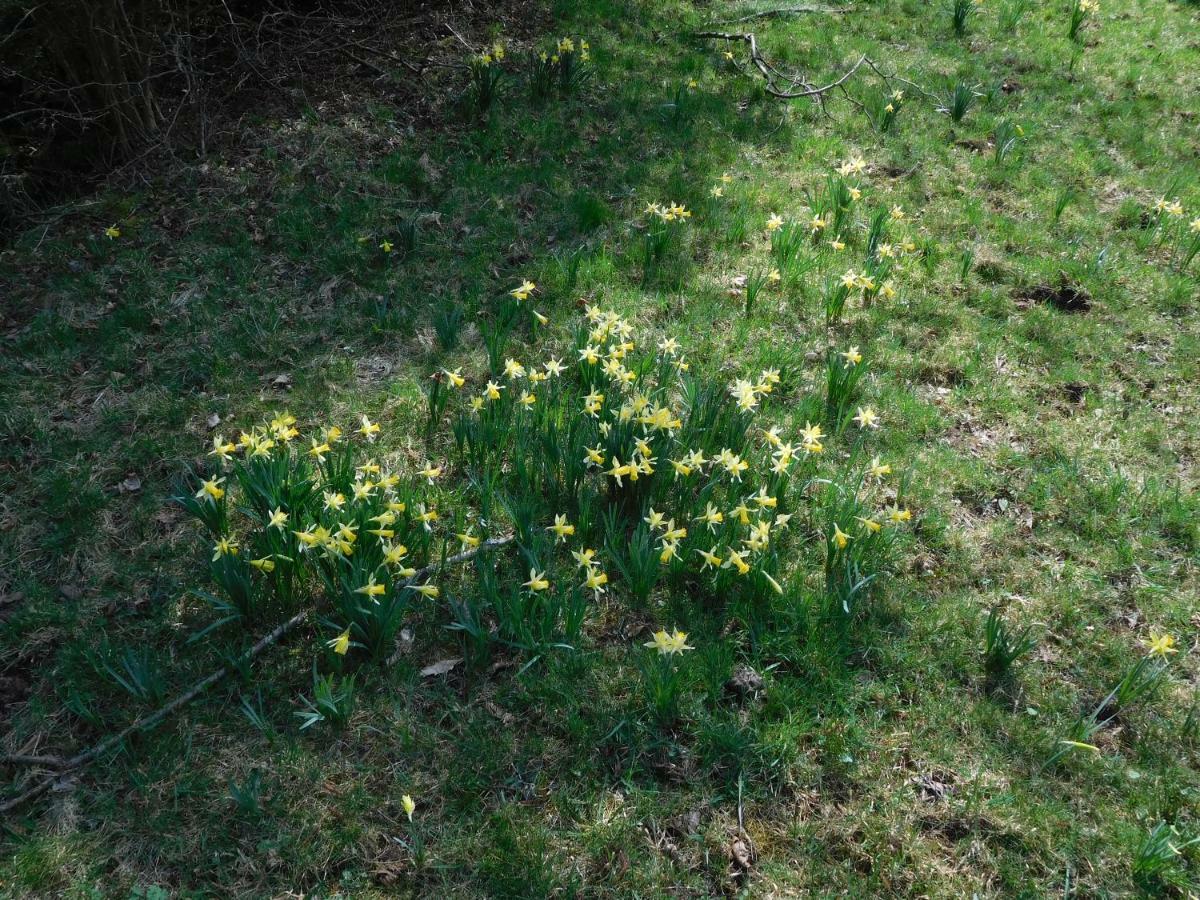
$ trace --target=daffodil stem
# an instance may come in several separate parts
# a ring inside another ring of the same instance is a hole
[[[40,765],[55,769],[55,773],[44,778],[20,794],[0,803],[0,813],[8,813],[45,793],[66,774],[84,767],[119,745],[134,733],[151,728],[195,700],[208,689],[228,676],[241,664],[250,662],[307,620],[309,612],[305,610],[293,616],[262,637],[243,655],[238,664],[231,663],[219,668],[198,681],[188,690],[157,710],[139,718],[125,728],[72,757],[64,759],[56,756],[16,754],[0,757],[0,762],[7,764]],[[481,552],[503,546],[513,541],[512,535],[486,540],[480,546],[447,558],[442,563],[430,565],[416,572],[406,583],[411,584],[421,581],[433,572],[448,565],[469,560]]]

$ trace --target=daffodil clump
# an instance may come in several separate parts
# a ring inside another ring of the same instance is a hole
[[[897,502],[889,464],[865,454],[881,417],[868,405],[858,405],[853,416],[826,397],[827,411],[794,433],[767,420],[774,396],[793,387],[773,368],[722,383],[693,370],[674,337],[641,347],[634,323],[613,312],[589,305],[568,350],[522,361],[498,346],[494,370],[475,375],[445,368],[431,379],[429,447],[445,447],[442,455],[401,466],[387,462],[379,443],[383,426],[363,416],[354,428],[322,427],[301,438],[295,418],[285,412],[229,441],[218,435],[210,451],[211,470],[179,500],[207,528],[212,541],[210,564],[217,590],[204,595],[221,613],[210,630],[237,620],[253,623],[316,601],[329,634],[325,644],[335,657],[385,658],[415,602],[437,617],[446,613],[473,658],[483,659],[497,643],[535,653],[578,644],[594,607],[620,601],[647,609],[653,598],[702,593],[710,607],[754,619],[779,596],[790,602],[824,595],[827,608],[849,614],[890,564],[892,542],[911,514]],[[487,541],[509,535],[514,547],[466,569],[444,570],[440,562],[454,551],[470,556]],[[836,372],[849,373],[838,403],[852,402],[865,361],[857,347],[831,355]],[[788,563],[815,540],[826,556],[823,588]],[[830,471],[825,441],[848,430],[850,470]],[[524,281],[505,302],[525,309],[538,288]],[[690,648],[679,632],[654,644],[672,656]],[[437,439],[450,424],[453,445]],[[439,586],[421,579],[436,568]]]
[[[1097,736],[1120,716],[1129,712],[1132,707],[1151,698],[1168,675],[1171,665],[1171,657],[1179,653],[1174,636],[1163,632],[1145,642],[1146,653],[1131,666],[1117,683],[1086,717],[1081,715],[1075,722],[1066,738],[1059,741],[1057,749],[1044,765],[1048,766],[1074,751],[1086,751],[1098,757],[1102,752],[1096,743]]]
[[[1068,28],[1068,36],[1071,41],[1078,42],[1082,40],[1082,26],[1088,19],[1097,16],[1099,12],[1099,5],[1098,0],[1072,0],[1069,11]]]
[[[899,295],[898,279],[906,272],[910,261],[924,255],[916,239],[909,214],[899,205],[877,207],[866,217],[858,215],[864,201],[867,163],[862,157],[854,155],[836,165],[820,187],[807,192],[808,212],[791,218],[770,211],[763,228],[773,265],[762,272],[762,284],[793,284],[813,270],[824,274],[824,305],[828,324],[839,322],[852,300],[867,308],[878,300],[891,301]],[[747,315],[753,307],[752,297],[762,285],[749,276],[746,281]],[[859,253],[860,263],[852,259]]]
[[[293,416],[283,413],[229,441],[218,434],[209,452],[212,468],[195,489],[177,499],[206,528],[213,542],[210,566],[217,591],[202,594],[221,614],[208,630],[239,620],[251,624],[298,607],[319,593],[329,600],[328,621],[337,631],[328,646],[340,656],[359,646],[377,660],[388,654],[412,599],[438,597],[438,587],[413,580],[418,567],[428,563],[439,517],[437,496],[431,490],[442,470],[432,463],[403,474],[385,468],[372,453],[382,427],[365,416],[347,433],[337,426],[324,427],[302,439]]]
[[[589,77],[590,45],[587,40],[564,36],[556,41],[552,47],[530,52],[527,63],[527,77],[531,98],[536,101],[543,101],[556,94],[562,97],[567,97],[579,90]]]
[[[484,521],[494,522],[503,513],[512,523],[530,572],[522,587],[529,596],[564,589],[554,571],[570,573],[567,589],[597,601],[615,583],[631,601],[644,606],[663,581],[707,584],[713,596],[758,598],[785,593],[782,556],[799,514],[806,528],[839,539],[830,549],[827,575],[843,612],[884,567],[895,529],[911,517],[906,508],[869,505],[892,468],[877,459],[854,475],[829,479],[820,504],[804,502],[825,456],[826,427],[839,433],[853,422],[855,450],[860,452],[881,420],[870,406],[859,406],[854,414],[811,422],[789,437],[781,426],[761,421],[784,376],[772,368],[722,385],[694,372],[673,337],[641,349],[632,323],[615,313],[589,306],[575,339],[574,358],[551,357],[535,363],[507,357],[497,371],[470,386],[459,371],[442,373],[464,394],[458,412],[450,411],[461,468],[472,486]],[[853,398],[865,361],[856,347],[835,355],[838,369],[853,374],[853,384],[842,385],[839,403]],[[834,511],[842,518],[817,522]]]
[[[467,97],[475,111],[482,116],[490,110],[498,96],[501,82],[504,76],[503,69],[500,64],[506,56],[505,44],[497,39],[490,47],[469,57],[467,63],[470,74],[470,82],[467,93]]]
[[[1155,246],[1167,248],[1171,258],[1180,272],[1186,271],[1200,252],[1200,208],[1189,214],[1178,197],[1169,200],[1161,196],[1153,205],[1150,211],[1150,239]]]
[[[673,202],[669,203],[647,202],[643,213],[641,253],[642,280],[644,285],[650,280],[673,249],[678,250],[681,245],[680,231],[690,223],[693,214],[686,206]]]

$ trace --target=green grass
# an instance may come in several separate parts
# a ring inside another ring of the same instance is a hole
[[[132,195],[108,191],[19,237],[0,256],[4,309],[0,394],[0,668],[29,686],[5,712],[4,752],[76,752],[150,708],[111,678],[131,649],[153,692],[172,696],[257,634],[234,629],[188,644],[213,615],[189,590],[207,586],[208,541],[166,499],[210,444],[209,416],[225,434],[286,406],[305,426],[379,418],[387,430],[379,452],[412,468],[424,459],[425,377],[441,366],[484,372],[487,311],[522,277],[538,282],[549,342],[567,345],[583,297],[634,319],[645,338],[676,335],[695,368],[727,381],[772,365],[789,366],[784,422],[793,436],[822,389],[826,349],[860,345],[871,363],[863,394],[884,417],[871,449],[908,476],[912,542],[866,612],[834,630],[804,607],[773,610],[770,630],[717,626],[677,590],[646,612],[612,601],[587,619],[582,648],[472,674],[422,679],[420,667],[462,653],[445,608],[415,614],[397,667],[365,671],[347,727],[298,730],[324,628],[307,629],[167,723],[5,821],[0,893],[16,896],[270,895],[293,889],[320,896],[769,895],[1109,896],[1197,889],[1200,861],[1193,846],[1160,868],[1147,838],[1166,822],[1184,843],[1200,834],[1192,656],[1200,537],[1196,484],[1200,259],[1188,270],[1146,229],[1161,195],[1200,215],[1195,98],[1200,91],[1196,5],[1106,0],[1071,42],[1068,3],[1031,3],[1012,29],[985,3],[956,38],[948,4],[890,0],[751,23],[767,58],[826,83],[861,52],[941,98],[960,84],[979,95],[957,123],[913,89],[886,132],[836,93],[821,108],[769,98],[757,78],[687,32],[760,7],[593,1],[556,8],[556,32],[590,39],[595,73],[572,97],[532,104],[514,76],[483,119],[469,114],[407,137],[394,110],[363,99],[356,127],[318,110],[262,131],[261,146],[232,166],[184,167]],[[902,205],[924,256],[896,278],[897,298],[848,303],[839,323],[826,326],[824,279],[863,265],[860,246],[760,290],[751,308],[729,288],[776,265],[763,230],[771,213],[808,222],[808,200],[835,167],[856,154],[866,161],[860,216]],[[1181,641],[1165,682],[1078,751],[1045,765],[1159,633]],[[680,722],[668,732],[648,726],[638,647],[659,624],[692,632]],[[984,620],[994,606],[1038,642],[994,691],[984,668]],[[644,266],[643,206],[675,200],[696,211],[687,231]],[[722,686],[739,664],[762,674],[758,696],[736,697]],[[729,856],[741,817],[756,862],[735,879]],[[1090,308],[1066,311],[1047,301],[1065,283],[1087,292]],[[798,583],[820,582],[820,553],[804,547],[794,562]],[[990,143],[1006,122],[1023,132],[1001,162]],[[463,310],[456,346],[438,335],[450,306]],[[881,86],[865,77],[846,85],[865,104]],[[401,795],[419,802],[410,826]]]

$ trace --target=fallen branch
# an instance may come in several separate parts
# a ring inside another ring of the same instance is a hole
[[[60,768],[67,762],[61,756],[46,755],[22,754],[18,753],[0,756],[0,765],[19,765],[40,766],[56,768]]]
[[[210,687],[229,675],[235,667],[230,664],[216,670],[194,684],[190,689],[159,709],[140,718],[116,734],[105,739],[88,749],[62,762],[57,773],[45,778],[21,794],[0,804],[0,813],[7,813],[46,792],[64,775],[87,765],[136,732],[153,726],[192,701]],[[242,658],[243,663],[252,660],[304,621],[307,617],[307,611],[302,611],[280,625],[259,640]]]
[[[22,793],[0,804],[0,813],[7,813],[50,790],[64,775],[88,765],[135,733],[152,727],[182,708],[246,663],[250,662],[305,621],[309,615],[307,610],[298,613],[258,640],[237,662],[224,665],[198,681],[188,690],[160,708],[139,718],[122,730],[70,758],[16,754],[0,758],[0,762],[11,764],[40,765],[56,769],[55,774],[46,777]],[[449,564],[465,561],[484,551],[506,545],[513,540],[512,534],[502,537],[485,541],[479,547],[449,557],[442,562],[424,567],[404,582],[402,588],[420,581]]]
[[[781,18],[786,16],[810,13],[819,13],[835,15],[850,11],[845,7],[838,8],[810,5],[801,5],[790,7],[762,10],[735,19],[718,21],[711,23],[715,25],[722,24],[726,25],[743,23],[762,19]]]
[[[758,47],[754,32],[734,32],[704,31],[693,33],[696,38],[745,43],[749,50],[749,58],[751,63],[764,79],[765,89],[769,95],[781,99],[798,99],[809,98],[823,104],[824,94],[841,87],[865,65],[889,86],[894,79],[919,89],[916,85],[883,72],[871,58],[864,53],[837,79],[825,85],[816,85],[809,82],[803,77],[782,72],[764,57]]]

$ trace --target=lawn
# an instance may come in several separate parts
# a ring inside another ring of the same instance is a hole
[[[1200,6],[1183,0],[853,2],[835,7],[588,0],[542,8],[507,29],[475,17],[434,51],[449,63],[418,83],[397,67],[398,98],[426,93],[430,117],[372,91],[254,120],[235,151],[106,186],[31,223],[0,251],[0,710],[9,798],[55,774],[55,763],[12,758],[82,753],[225,665],[233,671],[188,705],[66,773],[1,819],[0,896],[27,897],[1006,896],[1186,896],[1200,888],[1200,699],[1196,693],[1200,539],[1196,460],[1200,445]],[[831,85],[866,55],[849,79],[814,99],[773,97],[745,42],[697,33],[753,34],[773,85]],[[295,624],[250,661],[245,652],[282,622]],[[357,523],[338,549],[342,506]]]

